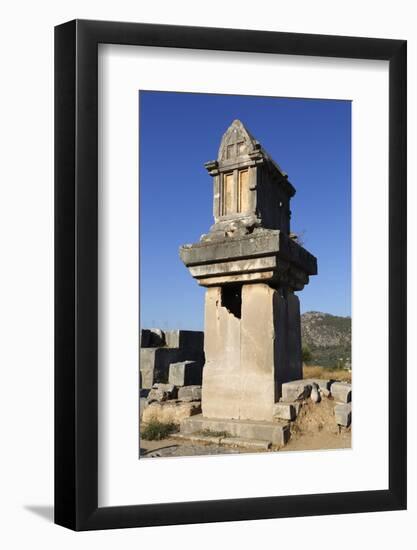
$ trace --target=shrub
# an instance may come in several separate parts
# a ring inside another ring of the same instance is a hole
[[[312,359],[312,354],[310,350],[307,346],[303,346],[302,349],[302,361],[305,363],[310,362]]]
[[[157,420],[151,420],[145,425],[141,431],[141,435],[143,439],[148,440],[159,440],[163,439],[167,437],[174,432],[179,431],[177,425],[173,423],[163,423]]]

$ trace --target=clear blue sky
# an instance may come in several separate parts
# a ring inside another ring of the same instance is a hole
[[[204,168],[204,162],[216,159],[221,136],[235,118],[240,119],[288,175],[297,192],[291,202],[292,216],[292,231],[303,234],[304,246],[318,258],[318,273],[299,295],[302,312],[314,310],[345,316],[351,314],[351,103],[346,101],[275,98],[145,91],[139,93],[140,130],[140,306],[142,327],[203,329],[204,289],[199,286],[179,259],[178,250],[181,244],[197,242],[212,224],[212,179]]]

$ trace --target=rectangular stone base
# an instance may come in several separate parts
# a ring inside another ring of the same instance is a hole
[[[270,441],[274,445],[282,446],[286,444],[290,436],[290,428],[288,423],[278,421],[274,422],[260,421],[213,418],[204,417],[202,414],[199,414],[185,419],[181,422],[180,429],[181,433],[187,435],[208,430],[214,432],[226,432],[232,436],[247,439]]]

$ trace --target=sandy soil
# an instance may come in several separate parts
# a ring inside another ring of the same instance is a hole
[[[334,410],[335,402],[331,399],[324,398],[320,403],[315,404],[310,401],[306,401],[303,405],[296,421],[292,424],[291,431],[291,437],[286,446],[280,451],[313,450],[334,449],[351,448],[351,428],[341,428],[336,425],[334,418]]]

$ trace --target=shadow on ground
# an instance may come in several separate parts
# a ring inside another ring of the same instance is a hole
[[[26,505],[25,504],[24,509],[52,523],[54,520],[54,507],[50,505],[51,506],[45,505]]]

